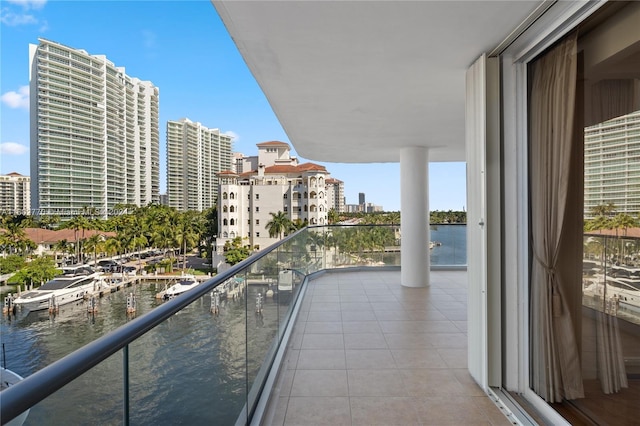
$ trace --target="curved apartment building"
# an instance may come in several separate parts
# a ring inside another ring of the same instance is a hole
[[[108,217],[119,204],[131,204],[140,206],[159,201],[159,89],[150,82],[127,76],[124,67],[117,67],[103,55],[92,55],[83,50],[73,48],[40,38],[38,45],[30,44],[31,190],[34,213],[38,215],[58,215],[63,219],[77,215],[89,208],[93,209],[102,217]]]

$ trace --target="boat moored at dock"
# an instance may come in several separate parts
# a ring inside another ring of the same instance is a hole
[[[95,290],[96,286],[101,285],[101,274],[97,272],[87,265],[63,268],[63,274],[48,281],[38,288],[21,294],[12,302],[17,308],[32,311],[48,309],[52,306],[58,306],[82,300],[88,292]]]

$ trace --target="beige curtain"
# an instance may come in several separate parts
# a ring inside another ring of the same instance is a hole
[[[615,393],[628,386],[621,341],[618,325],[618,319],[612,311],[617,311],[617,300],[610,299],[604,303],[610,305],[605,307],[605,312],[596,312],[597,365],[598,371],[598,378],[600,382],[603,393],[608,394]]]
[[[571,178],[572,148],[574,144],[575,107],[577,76],[577,41],[575,33],[532,64],[531,72],[533,76],[530,101],[530,206],[532,258],[531,281],[531,377],[533,390],[550,403],[584,397],[579,349],[574,324],[571,313],[577,311],[576,305],[581,303],[580,297],[575,297],[575,289],[580,287],[581,280],[580,269],[573,275],[564,272],[562,259],[566,251],[561,249],[567,225],[567,200]],[[575,246],[577,252],[582,244],[581,239]]]
[[[588,118],[585,123],[587,127],[633,112],[637,103],[635,91],[635,80],[631,79],[610,79],[599,81],[591,86],[590,90],[591,96],[589,120]]]

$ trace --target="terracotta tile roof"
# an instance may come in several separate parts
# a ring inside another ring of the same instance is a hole
[[[297,166],[287,165],[273,165],[275,166],[270,166],[265,168],[265,174],[287,173],[297,173],[300,171]]]
[[[617,231],[614,229],[606,229],[595,231],[586,232],[585,235],[596,236],[613,236],[635,238],[640,238],[640,228],[628,228],[625,233],[625,229],[618,229]]]
[[[284,146],[289,147],[289,144],[284,142],[278,141],[269,141],[265,142],[259,143],[256,145],[259,147],[278,146]]]
[[[36,244],[43,243],[54,243],[65,239],[70,242],[75,242],[75,231],[72,229],[53,230],[37,228],[24,228],[26,236]],[[96,234],[102,235],[108,237],[116,236],[116,232],[110,232],[94,230],[84,230],[84,238],[86,239]],[[78,239],[82,238],[83,230],[78,230]]]
[[[24,177],[26,176],[19,174],[21,173],[15,172],[11,172],[6,175],[8,176],[20,177]]]
[[[326,183],[331,184],[343,183],[344,182],[338,179],[332,178],[327,178],[325,181]]]
[[[226,171],[221,171],[216,174],[219,175],[226,175],[224,176],[231,175],[238,175],[234,172],[229,170],[224,170]]]
[[[326,172],[326,167],[313,163],[303,163],[298,166],[299,170],[306,171],[316,170],[317,171],[322,171]]]

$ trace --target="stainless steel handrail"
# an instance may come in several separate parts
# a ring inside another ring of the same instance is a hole
[[[100,338],[82,347],[61,359],[29,376],[2,392],[0,403],[1,423],[5,424],[80,376],[152,329],[238,273],[280,247],[305,229],[302,229],[271,246],[267,249],[253,255],[216,276],[178,298],[174,298]]]

